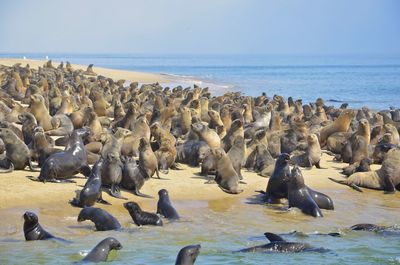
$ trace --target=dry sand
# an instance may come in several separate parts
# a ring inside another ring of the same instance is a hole
[[[99,67],[94,66],[93,69],[95,73],[111,78],[115,80],[125,79],[127,81],[135,81],[141,83],[153,83],[157,82],[162,83],[171,83],[175,81],[173,78],[166,75],[147,73],[131,71],[110,69]],[[12,66],[17,63],[21,63],[24,67],[27,63],[33,68],[37,69],[40,66],[44,66],[42,65],[46,62],[42,60],[23,59],[7,58],[0,58],[0,65]],[[73,69],[79,69],[86,70],[87,66],[83,65],[72,64]],[[59,62],[53,62],[52,63],[54,67],[58,66]]]
[[[253,172],[243,171],[244,181],[248,184],[240,184],[245,191],[238,195],[233,195],[225,193],[215,184],[205,184],[206,180],[200,174],[200,168],[191,168],[183,165],[184,170],[170,170],[169,174],[161,174],[161,177],[167,179],[151,179],[147,181],[141,191],[146,194],[153,196],[155,201],[158,197],[157,192],[163,188],[167,189],[174,200],[215,200],[227,198],[250,198],[258,194],[255,190],[265,190],[268,179],[260,176]],[[86,181],[81,175],[74,179],[77,183],[45,183],[31,181],[25,176],[38,176],[39,172],[21,171],[16,171],[9,174],[4,174],[1,176],[0,201],[0,208],[11,208],[21,206],[32,206],[49,203],[65,205],[75,196],[75,191],[80,190]],[[330,177],[340,178],[339,169],[347,164],[334,162],[330,156],[324,154],[321,165],[329,169],[318,169],[314,168],[310,170],[302,169],[306,184],[315,189],[331,190],[345,190],[350,193],[355,192],[348,187],[334,183],[327,178]],[[128,191],[122,191],[122,195],[133,201],[154,200],[140,197],[134,195]],[[103,198],[113,204],[122,204],[123,200],[116,199],[103,192]],[[373,191],[380,193],[384,193],[381,191]]]

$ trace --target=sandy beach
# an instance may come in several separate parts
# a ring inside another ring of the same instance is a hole
[[[95,66],[93,68],[98,75],[102,75],[117,80],[123,79],[127,81],[137,82],[142,83],[157,83],[155,82],[164,83],[169,83],[174,81],[174,79],[165,75],[156,74],[140,72],[120,70],[110,69]],[[17,63],[21,63],[23,67],[27,64],[36,69],[42,66],[47,61],[41,60],[26,59],[8,58],[0,58],[0,65],[11,66]],[[86,70],[87,66],[75,64],[71,64],[74,69],[79,69]],[[56,67],[61,63],[53,61],[53,66]]]
[[[348,164],[333,161],[333,157],[324,153],[320,165],[326,169],[302,169],[305,182],[309,187],[327,194],[331,197],[335,204],[335,211],[323,211],[325,217],[319,221],[298,211],[293,213],[285,214],[274,208],[265,208],[265,205],[252,206],[247,204],[260,196],[257,190],[266,190],[268,179],[242,168],[245,183],[239,186],[245,191],[237,195],[226,194],[215,184],[205,184],[206,179],[200,175],[200,167],[192,168],[185,165],[179,165],[183,170],[170,170],[168,174],[160,174],[163,179],[151,178],[140,191],[153,197],[152,199],[139,197],[126,190],[122,190],[122,195],[130,201],[137,201],[142,207],[154,209],[158,199],[157,192],[161,189],[168,189],[171,198],[180,208],[180,212],[193,223],[195,219],[208,218],[210,214],[218,214],[211,220],[218,221],[221,226],[237,217],[231,215],[238,211],[240,218],[231,224],[253,231],[265,221],[270,225],[261,229],[270,229],[278,231],[300,230],[309,231],[321,230],[329,232],[331,228],[347,227],[355,223],[367,222],[391,225],[399,222],[399,206],[400,192],[390,195],[384,195],[382,191],[376,191],[364,189],[364,193],[357,192],[346,186],[333,183],[327,177],[341,178],[340,170]],[[77,226],[75,220],[80,209],[73,207],[68,203],[82,187],[87,180],[81,175],[73,179],[77,183],[68,183],[62,184],[34,182],[28,179],[27,175],[37,177],[40,173],[23,170],[1,175],[2,183],[0,187],[0,218],[7,224],[0,229],[0,236],[14,239],[21,238],[23,233],[21,215],[26,211],[31,210],[40,214],[42,222],[62,236],[71,237],[77,240],[84,235],[90,235],[89,225]],[[128,82],[133,81],[144,83],[161,82],[159,83],[177,82],[163,75],[117,70],[94,67],[96,73],[115,79],[124,79]],[[110,196],[105,188],[102,197],[113,205],[96,204],[95,206],[105,209],[117,217],[124,226],[132,227],[131,220],[123,206],[124,200],[116,199]],[[42,65],[45,61],[14,59],[0,59],[0,64],[11,66],[16,63],[28,64],[35,68]],[[75,69],[86,69],[86,66],[72,64]],[[235,232],[244,235],[250,232],[243,229]],[[181,237],[194,228],[186,227]],[[248,215],[255,216],[253,221],[248,219]],[[373,165],[371,169],[378,169],[380,165]],[[57,66],[58,62],[53,62],[53,66]],[[225,233],[234,236],[230,231]],[[81,257],[75,257],[71,260],[76,260]]]

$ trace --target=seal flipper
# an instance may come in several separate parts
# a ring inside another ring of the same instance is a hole
[[[146,194],[141,193],[136,187],[135,190],[133,192],[135,195],[146,198],[155,198],[151,196]]]
[[[396,189],[390,176],[386,176],[384,179],[385,188],[384,189],[384,194],[392,194],[396,192]]]
[[[31,158],[30,160],[29,158],[28,163],[29,169],[34,172],[40,172],[41,169],[38,167],[34,167],[32,164]]]
[[[267,232],[265,234],[264,232],[265,237],[271,242],[285,242],[287,241],[278,235],[273,233]]]
[[[80,174],[81,172],[86,178],[89,177],[90,173],[91,175],[91,169],[90,167],[86,165],[87,166],[83,166],[80,170]]]
[[[7,160],[9,163],[9,168],[7,169],[0,169],[0,173],[8,173],[13,171],[14,169],[14,164],[10,161],[7,159]]]
[[[102,193],[100,190],[100,195],[98,199],[97,198],[97,202],[103,204],[108,205],[112,205],[112,204],[102,198]]]
[[[328,168],[322,167],[320,165],[320,161],[319,161],[315,164],[316,166],[316,168],[321,169],[326,169]]]
[[[328,177],[329,180],[330,178],[330,180],[339,184],[346,185],[354,189],[359,192],[363,192],[362,189],[355,184],[353,183],[349,183],[345,180],[339,180],[332,178]]]
[[[111,196],[116,198],[121,199],[127,200],[127,198],[123,197],[120,192],[120,188],[118,184],[113,183],[111,186],[110,193]]]

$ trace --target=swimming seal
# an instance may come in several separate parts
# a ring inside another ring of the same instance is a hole
[[[178,254],[175,264],[176,265],[193,265],[195,262],[200,252],[201,245],[190,245],[181,249]]]
[[[321,249],[312,248],[309,244],[305,243],[295,242],[289,242],[284,239],[281,236],[271,233],[268,232],[263,234],[267,237],[266,238],[270,241],[270,243],[258,246],[256,246],[240,250],[238,251],[241,252],[249,252],[253,253],[257,252],[286,253],[295,253],[305,251],[310,251],[315,250],[313,251],[323,250]]]
[[[110,251],[113,250],[118,250],[122,249],[122,246],[120,242],[116,239],[112,237],[108,237],[96,245],[85,257],[82,261],[85,262],[98,262],[107,261],[108,256]]]
[[[24,218],[24,226],[23,228],[26,241],[41,240],[45,240],[53,238],[55,238],[53,235],[44,230],[41,226],[38,221],[38,217],[35,213],[27,211],[28,212],[25,212],[23,216]]]
[[[80,222],[87,220],[94,222],[97,231],[117,230],[121,228],[121,226],[117,219],[106,211],[100,208],[91,207],[87,207],[82,209],[79,214],[77,221]]]
[[[128,202],[123,204],[124,208],[127,209],[134,222],[137,226],[148,225],[162,226],[163,224],[162,220],[157,214],[143,211],[142,210],[139,205],[135,202]]]
[[[172,220],[176,220],[180,219],[180,218],[177,212],[173,206],[169,198],[168,191],[164,189],[162,189],[158,192],[159,198],[157,205],[157,213],[160,214],[166,218]]]

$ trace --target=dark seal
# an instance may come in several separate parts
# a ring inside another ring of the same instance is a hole
[[[135,202],[128,202],[123,204],[123,205],[128,211],[134,222],[137,226],[148,225],[162,226],[163,224],[162,220],[161,219],[157,214],[143,211],[142,210],[139,205]]]
[[[164,189],[162,189],[158,192],[159,196],[159,199],[157,205],[157,213],[160,214],[166,218],[172,220],[176,220],[180,218],[177,212],[174,207],[173,207],[169,198],[168,191]]]
[[[96,245],[82,261],[85,262],[98,262],[107,261],[108,256],[110,251],[113,250],[118,250],[122,249],[122,246],[120,242],[116,239],[112,237],[107,237],[109,238],[106,238]]]
[[[46,231],[42,228],[38,221],[38,217],[35,213],[27,211],[23,216],[24,220],[24,224],[23,228],[26,241],[43,240],[52,239],[50,238],[55,238],[53,235]]]
[[[201,245],[190,245],[181,249],[178,254],[175,264],[176,265],[193,265],[195,262],[200,252]]]
[[[78,216],[77,221],[80,222],[87,220],[91,220],[95,225],[97,231],[117,230],[121,228],[121,226],[118,220],[113,216],[106,211],[100,208],[88,207],[83,209],[82,209]]]

